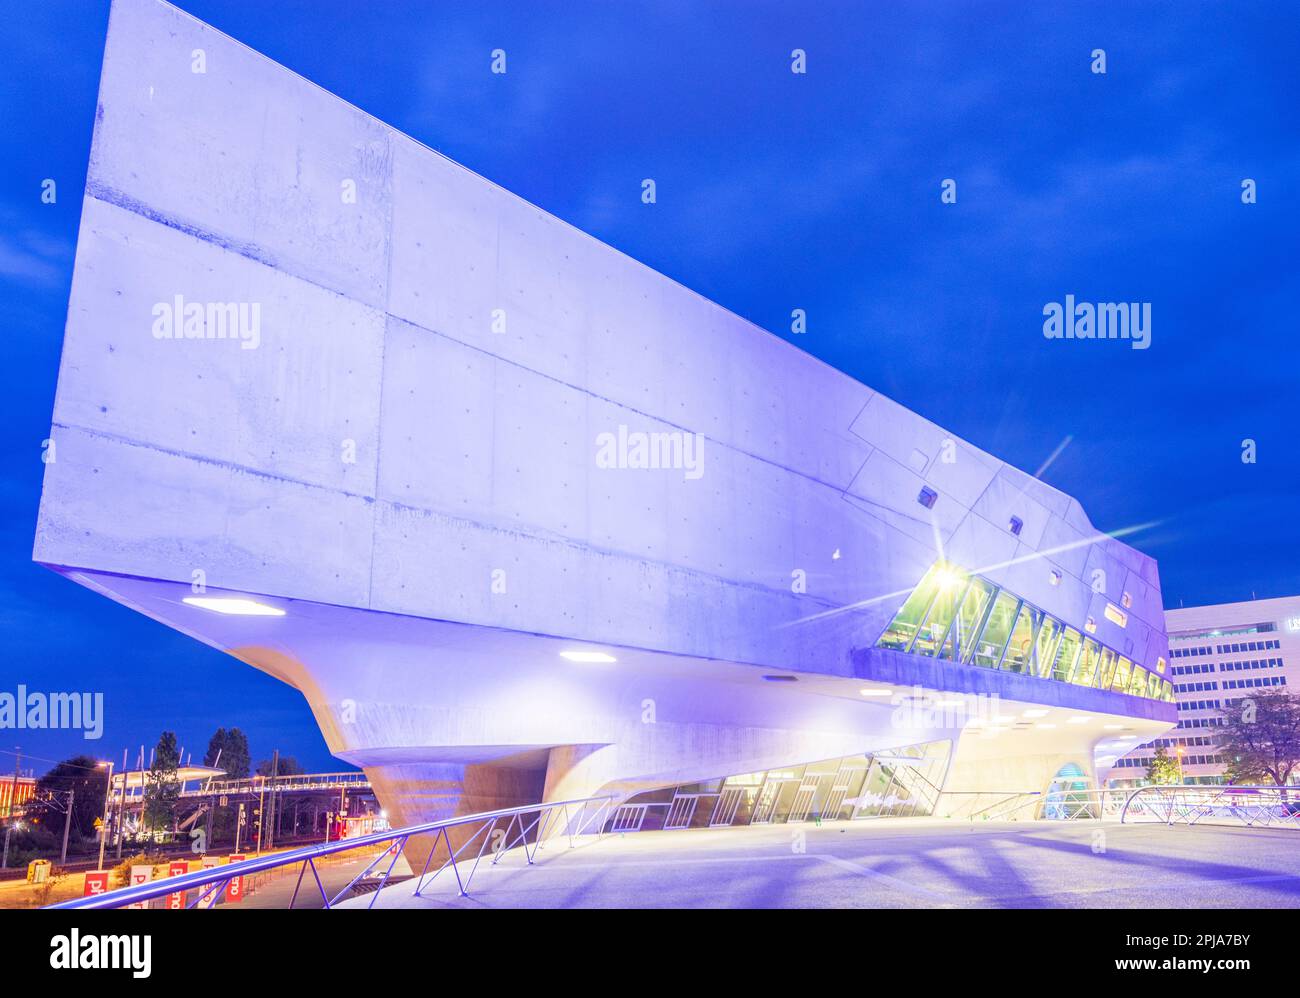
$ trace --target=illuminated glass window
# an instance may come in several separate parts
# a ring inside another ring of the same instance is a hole
[[[1116,666],[1118,655],[1111,649],[1103,647],[1098,681],[1096,685],[1101,689],[1110,689]]]
[[[993,585],[979,578],[973,578],[958,606],[946,638],[940,648],[938,657],[959,662],[968,661],[986,608],[995,590]]]
[[[1143,696],[1146,694],[1148,678],[1149,674],[1147,670],[1140,666],[1135,665],[1129,687],[1127,692],[1131,695],[1138,696]]]
[[[988,668],[992,668],[1147,698],[1172,701],[1176,689],[1159,675],[1166,670],[1164,658],[1159,658],[1154,669],[1146,670],[1090,636],[1022,600],[1019,596],[945,561],[935,562],[904,602],[876,643],[878,647]],[[1096,624],[1089,616],[1090,631]]]
[[[1073,628],[1067,626],[1063,633],[1054,662],[1050,678],[1062,681],[1069,681],[1073,673],[1081,642],[1081,634]]]
[[[924,622],[918,631],[911,649],[912,653],[933,656],[946,635],[969,580],[969,576],[944,567],[936,574],[937,593]]]
[[[1008,642],[1002,666],[1003,670],[1020,673],[1029,671],[1033,648],[1034,638],[1045,614],[1028,604],[1022,603],[1015,625]]]
[[[916,633],[919,625],[930,605],[939,586],[938,578],[943,568],[940,564],[936,563],[913,591],[895,616],[889,627],[878,642],[879,646],[899,650],[906,650]]]
[[[1060,622],[1054,618],[1048,618],[1041,627],[1035,647],[1035,657],[1033,665],[1033,674],[1041,678],[1049,678],[1051,669],[1051,663],[1061,634],[1062,626]]]
[[[1077,685],[1091,687],[1095,685],[1100,664],[1101,646],[1095,641],[1089,638],[1084,640],[1083,647],[1078,659],[1078,663],[1071,681]]]
[[[1119,692],[1127,692],[1128,686],[1131,680],[1132,670],[1132,663],[1126,658],[1122,656],[1119,658],[1114,678],[1112,684],[1112,690]]]
[[[1003,591],[998,595],[989,612],[985,625],[975,648],[972,664],[983,667],[997,667],[1002,658],[1013,624],[1016,620],[1020,601],[1014,596]]]

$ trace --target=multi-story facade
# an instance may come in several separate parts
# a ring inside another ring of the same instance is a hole
[[[1114,787],[1143,784],[1154,753],[1161,746],[1180,763],[1185,783],[1222,783],[1225,765],[1216,736],[1222,713],[1260,689],[1300,689],[1300,596],[1167,610],[1165,616],[1170,646],[1170,676],[1178,709],[1177,728],[1117,759],[1099,759],[1099,776]]]
[[[23,807],[35,794],[37,781],[33,776],[7,776],[0,779],[0,819],[12,817],[22,813]]]

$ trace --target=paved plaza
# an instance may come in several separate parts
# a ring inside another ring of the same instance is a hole
[[[889,820],[639,833],[586,841],[573,850],[557,842],[544,848],[531,868],[517,849],[495,867],[481,862],[467,898],[457,897],[449,870],[426,888],[427,897],[413,898],[410,883],[395,883],[380,894],[375,907],[486,908],[645,907],[992,907],[1223,908],[1246,907],[1300,907],[1300,833],[1290,830],[1068,822],[987,822],[974,824],[928,819]],[[368,896],[347,903],[354,906],[369,903]]]

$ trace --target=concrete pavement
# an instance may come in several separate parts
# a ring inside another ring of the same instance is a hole
[[[931,819],[867,821],[639,833],[586,842],[574,850],[550,844],[531,868],[516,850],[494,868],[481,863],[468,898],[456,897],[455,880],[446,873],[426,889],[429,897],[412,898],[410,885],[395,884],[381,893],[375,907],[412,908],[722,907],[1176,907],[1181,908],[1300,907],[1300,834],[1286,830],[1097,823],[1011,822],[960,823]]]

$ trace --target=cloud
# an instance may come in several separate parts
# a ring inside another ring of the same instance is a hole
[[[63,284],[74,252],[71,244],[38,231],[30,230],[0,232],[0,276],[17,282],[45,287],[54,287]]]

